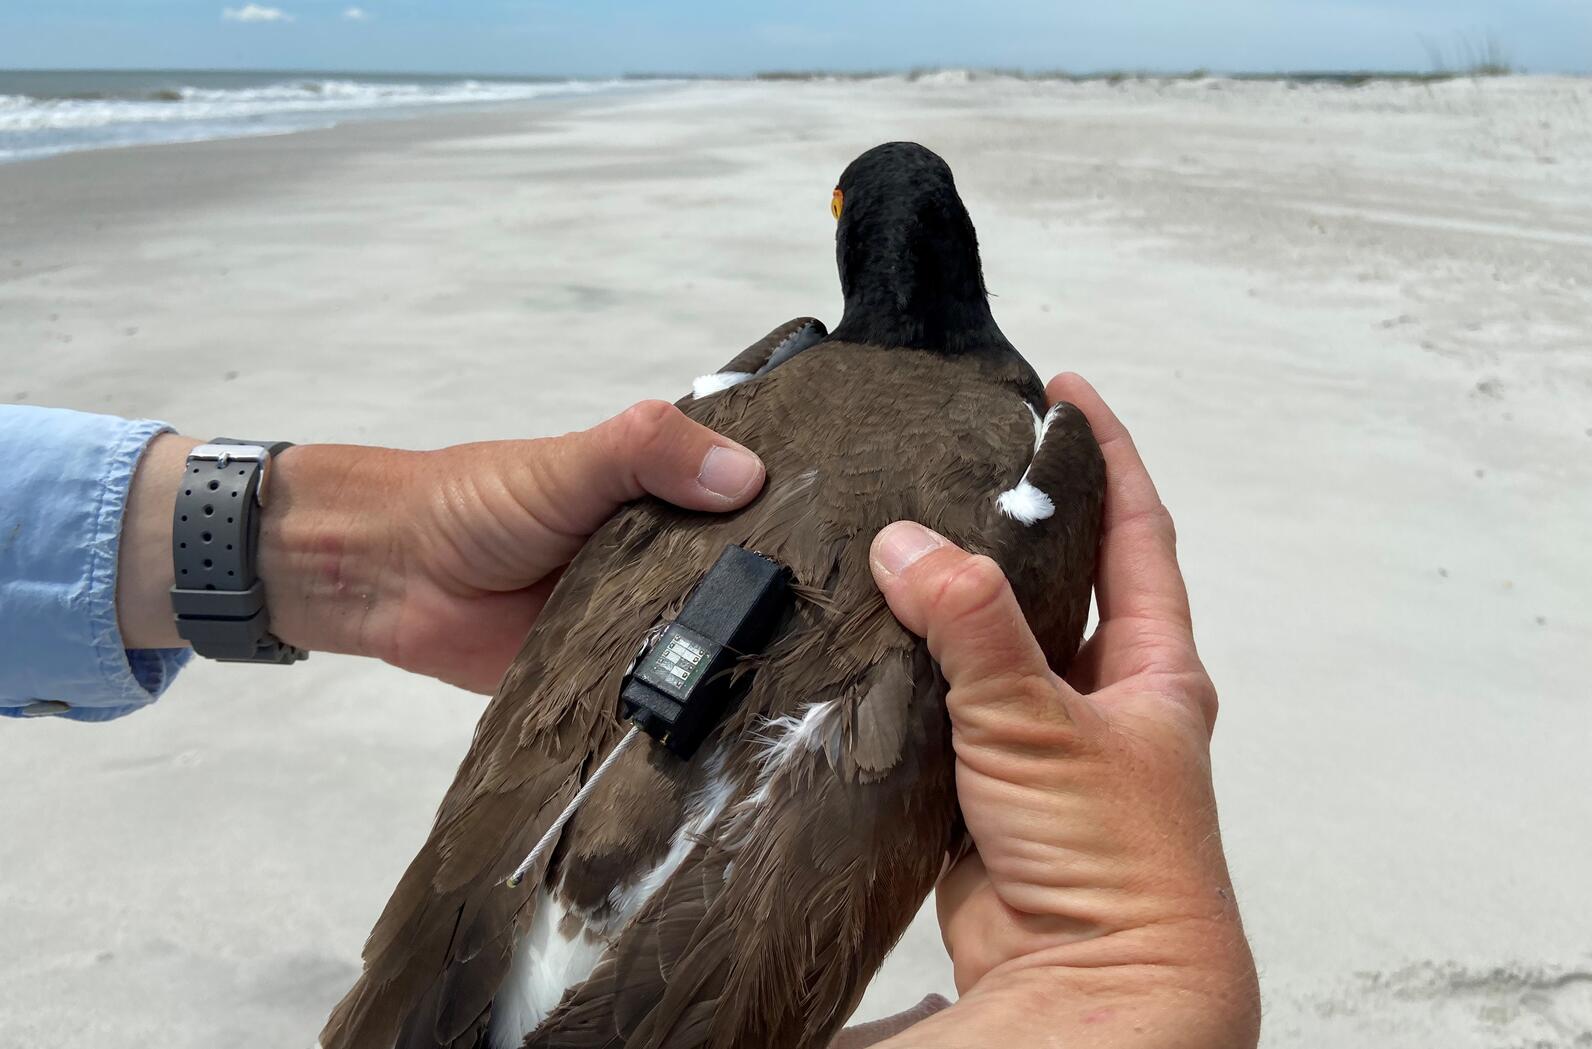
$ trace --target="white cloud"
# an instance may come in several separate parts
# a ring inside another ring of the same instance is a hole
[[[247,23],[290,22],[294,20],[292,15],[279,8],[249,3],[239,8],[225,8],[221,16],[225,20]]]
[[[354,21],[368,21],[371,17],[369,12],[362,8],[355,6],[345,9],[342,16],[345,20]]]

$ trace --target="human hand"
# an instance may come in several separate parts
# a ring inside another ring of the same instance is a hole
[[[1259,1006],[1254,965],[1240,922],[1221,846],[1209,765],[1209,739],[1216,714],[1216,692],[1197,655],[1171,521],[1125,428],[1089,385],[1075,375],[1062,375],[1048,385],[1049,398],[1072,402],[1086,413],[1107,463],[1107,489],[1096,589],[1101,622],[1063,679],[1051,672],[1004,577],[991,559],[973,556],[911,522],[882,529],[872,548],[875,578],[897,618],[927,641],[947,680],[960,806],[976,848],[942,879],[936,898],[961,997],[957,1004],[883,1044],[890,1047],[988,1045],[998,1036],[1007,1048],[1062,1044],[1074,1049],[1234,1049],[1257,1044]]]
[[[311,445],[290,450],[279,459],[263,521],[260,564],[278,637],[310,649],[364,654],[480,692],[493,691],[563,571],[588,537],[624,503],[648,493],[687,509],[723,512],[746,504],[765,479],[762,464],[751,452],[682,415],[672,404],[644,402],[591,429],[552,438],[467,444],[424,453]]]
[[[570,559],[621,504],[648,493],[690,510],[725,511],[747,504],[763,486],[764,467],[750,451],[683,416],[672,404],[646,401],[591,429],[553,438],[487,442],[422,452],[353,446],[307,445],[287,449],[272,464],[262,516],[258,559],[274,635],[308,650],[364,654],[483,693],[493,691]],[[124,531],[117,609],[125,642],[132,648],[178,645],[169,605],[171,501],[191,439],[168,435],[153,442],[138,473]]]

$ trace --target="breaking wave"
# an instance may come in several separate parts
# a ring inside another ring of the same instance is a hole
[[[483,106],[644,86],[646,82],[629,80],[583,81],[435,80],[430,81],[366,80],[347,78],[285,78],[279,81],[236,87],[160,83],[116,90],[72,89],[52,84],[50,93],[0,93],[0,160],[32,157],[82,149],[234,137],[302,130],[383,112],[395,113],[441,106]]]

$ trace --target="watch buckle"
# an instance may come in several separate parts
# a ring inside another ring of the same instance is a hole
[[[195,447],[189,453],[190,458],[217,462],[223,466],[234,460],[241,461],[266,463],[270,457],[268,449],[260,445],[224,445],[207,443]]]
[[[195,446],[188,454],[189,459],[216,463],[224,469],[232,461],[260,463],[261,473],[255,494],[255,502],[263,508],[266,504],[266,494],[273,455],[266,446],[254,444],[243,444],[231,445],[208,443]]]

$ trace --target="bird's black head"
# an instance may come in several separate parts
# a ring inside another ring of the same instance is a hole
[[[834,192],[832,210],[837,220],[837,260],[845,304],[843,320],[830,337],[836,340],[960,353],[1006,344],[989,311],[973,224],[957,192],[951,170],[939,156],[917,143],[892,142],[869,149],[846,167]]]

